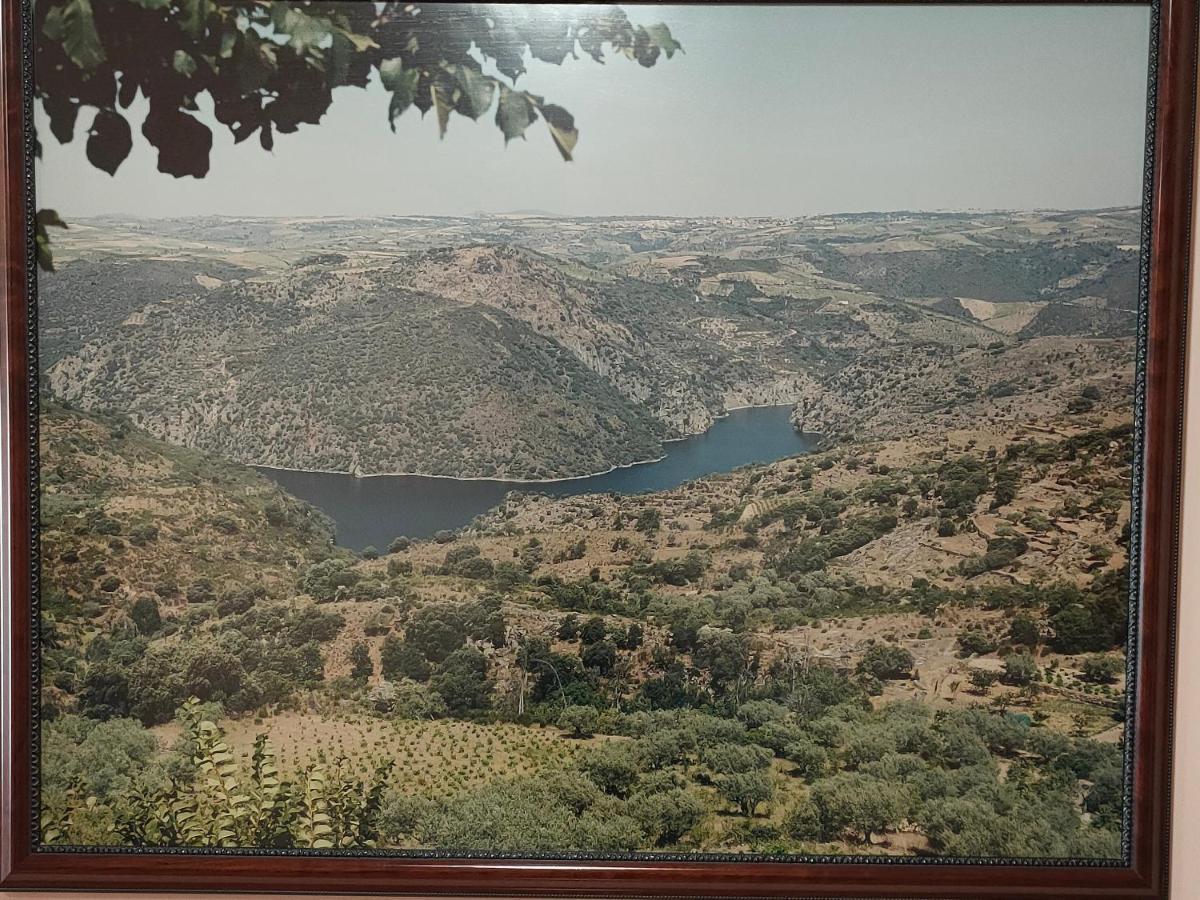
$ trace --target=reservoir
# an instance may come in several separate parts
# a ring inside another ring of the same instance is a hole
[[[349,475],[264,468],[260,470],[290,493],[323,510],[336,524],[338,544],[358,550],[372,545],[382,551],[396,537],[426,538],[441,530],[453,530],[469,524],[475,517],[498,505],[511,490],[560,496],[615,492],[629,494],[670,489],[705,475],[726,472],[748,464],[768,462],[809,452],[819,440],[819,436],[796,432],[790,421],[791,405],[734,409],[703,433],[664,444],[664,458],[581,478],[539,482],[449,478],[412,475],[385,475],[360,478]]]

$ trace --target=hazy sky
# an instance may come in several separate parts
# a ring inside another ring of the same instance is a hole
[[[599,66],[586,58],[557,67],[533,61],[519,85],[571,110],[581,133],[574,163],[562,163],[542,122],[506,148],[490,112],[477,123],[456,115],[440,142],[434,118],[410,109],[390,132],[386,119],[387,96],[381,87],[339,89],[322,124],[277,137],[274,152],[265,153],[255,137],[237,146],[224,128],[216,126],[210,173],[202,181],[157,173],[154,152],[139,135],[144,103],[133,106],[135,149],[114,178],[87,164],[83,135],[61,147],[38,118],[45,153],[38,176],[38,205],[58,208],[67,218],[109,213],[146,215],[378,215],[495,213],[529,208],[578,215],[650,214],[795,216],[838,211],[988,208],[1076,208],[1134,204],[1140,196],[1149,19],[1148,6],[1091,6],[625,7],[635,22],[666,21],[687,52],[648,70],[620,57]]]

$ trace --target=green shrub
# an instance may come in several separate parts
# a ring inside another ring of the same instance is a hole
[[[130,617],[142,635],[151,635],[160,630],[163,625],[158,602],[152,595],[141,595],[135,600],[130,609]]]
[[[988,634],[977,628],[970,628],[960,633],[957,640],[963,653],[967,655],[982,655],[995,651],[997,646],[995,642]]]
[[[1003,680],[1009,684],[1019,686],[1027,685],[1038,679],[1040,671],[1035,660],[1029,653],[1022,652],[1011,654],[1005,658],[1003,665],[1004,669]]]
[[[642,761],[636,749],[619,743],[608,743],[594,749],[583,755],[579,762],[580,768],[594,784],[606,793],[621,797],[627,796],[637,781],[642,768]]]
[[[801,738],[788,744],[783,751],[783,756],[795,765],[794,774],[808,781],[812,781],[824,775],[829,765],[829,757],[825,749],[809,738]]]
[[[906,813],[910,800],[908,793],[903,786],[858,773],[845,772],[817,782],[812,788],[812,798],[820,819],[822,839],[835,840],[848,833],[864,843],[868,841],[871,834],[885,831],[898,825]]]
[[[1011,620],[1009,628],[1009,640],[1014,644],[1024,646],[1031,649],[1035,648],[1040,644],[1041,632],[1040,626],[1034,618],[1026,614],[1018,614]]]
[[[384,677],[390,680],[405,678],[420,682],[427,681],[432,671],[430,664],[417,647],[392,635],[388,635],[383,641],[380,651],[381,670]]]
[[[374,671],[373,664],[366,644],[360,641],[352,645],[349,658],[351,665],[350,677],[355,681],[364,682],[371,677]]]
[[[721,796],[736,806],[741,814],[749,818],[754,816],[757,808],[760,804],[772,800],[775,792],[773,783],[768,773],[763,771],[753,770],[721,775],[714,781]]]
[[[881,680],[896,680],[910,677],[914,661],[912,654],[907,650],[897,645],[880,643],[870,647],[859,662],[856,669],[860,674],[870,675]]]
[[[706,748],[702,751],[701,758],[705,766],[717,774],[733,774],[764,770],[769,767],[772,757],[771,752],[765,748],[751,744],[720,743]]]
[[[783,821],[783,828],[785,833],[796,840],[809,841],[820,840],[824,832],[820,810],[810,797],[804,796],[789,808]]]
[[[976,668],[972,668],[969,674],[969,680],[976,692],[982,695],[986,695],[990,689],[1001,678],[998,673],[986,669]]]
[[[667,846],[677,843],[703,822],[709,812],[703,800],[695,791],[681,788],[673,788],[648,794],[638,793],[633,796],[628,804],[638,822],[654,846]]]
[[[487,662],[483,654],[473,647],[462,647],[449,655],[435,670],[430,679],[430,687],[442,697],[451,713],[461,716],[469,716],[485,712],[491,707],[491,684],[487,677]]]
[[[1084,680],[1096,684],[1113,684],[1124,667],[1122,660],[1118,657],[1112,655],[1104,654],[1090,656],[1084,660],[1081,669],[1081,673]]]
[[[558,727],[568,732],[575,738],[589,737],[595,732],[599,717],[599,711],[593,707],[576,705],[565,708],[557,720]]]

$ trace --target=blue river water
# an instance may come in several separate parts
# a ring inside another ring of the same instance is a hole
[[[262,468],[262,472],[289,492],[323,510],[336,523],[338,544],[359,550],[371,545],[383,550],[397,535],[426,538],[441,530],[453,530],[468,524],[476,517],[497,505],[513,490],[559,496],[614,492],[628,494],[670,489],[705,475],[729,471],[748,464],[768,462],[809,452],[820,437],[795,431],[790,422],[791,406],[772,406],[733,410],[703,433],[665,444],[662,459],[581,478],[542,482],[444,478],[414,475],[388,475],[360,478],[349,475]]]

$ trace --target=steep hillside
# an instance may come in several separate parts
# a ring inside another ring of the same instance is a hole
[[[900,249],[877,245],[864,247],[856,244],[826,244],[817,260],[822,272],[829,277],[856,284],[883,295],[917,298],[953,295],[997,302],[1048,299],[1063,290],[1059,285],[1070,278],[1080,283],[1098,280],[1110,267],[1136,261],[1136,251],[1118,251],[1108,244],[1078,244],[1032,243],[1021,246],[990,241],[990,246],[969,245],[943,249],[930,246],[913,249]]]
[[[348,797],[363,796],[369,780],[380,799],[362,810],[379,846],[452,848],[539,847],[622,850],[1114,857],[1118,853],[1128,480],[1132,430],[1103,403],[1057,432],[1038,421],[864,444],[705,479],[662,494],[555,499],[520,493],[471,529],[432,542],[397,542],[383,558],[305,557],[282,544],[263,544],[256,568],[174,599],[133,604],[121,585],[100,605],[54,605],[46,642],[47,814],[55,840],[170,843],[172,834],[138,817],[112,786],[132,777],[150,797],[177,798],[189,790],[176,738],[196,731],[196,706],[175,712],[190,696],[219,721],[236,758],[264,757],[288,783],[303,785],[317,764]],[[204,539],[241,559],[261,478],[226,466],[205,480],[209,505],[184,504],[156,541]],[[69,433],[89,436],[81,447],[50,435],[46,464],[59,473],[96,458],[90,439],[105,439],[104,469],[118,473],[180,454],[133,432],[105,435],[93,419],[53,413]],[[88,542],[89,569],[60,568],[52,579],[69,596],[93,594],[92,571],[126,571],[124,538]],[[153,508],[164,483],[140,478],[121,483],[125,510]],[[209,510],[221,508],[240,526],[206,534]],[[879,798],[868,819],[849,818],[859,796]],[[60,551],[73,519],[52,513]],[[85,767],[103,741],[107,769],[93,773]],[[193,544],[175,566],[197,565],[206,555]],[[292,569],[262,591],[258,577]],[[123,535],[127,520],[109,505]]]
[[[1005,374],[1037,371],[1056,404],[1055,384],[1077,380],[1063,367],[1084,366],[1099,381],[1126,384],[1135,314],[1137,215],[1128,209],[1077,213],[871,214],[792,220],[567,219],[195,220],[86,227],[64,244],[62,271],[45,278],[45,381],[49,391],[87,409],[124,414],[159,437],[247,463],[359,473],[402,472],[457,476],[538,479],[582,475],[661,455],[662,441],[701,431],[730,406],[795,403],[797,425],[831,434],[900,435],[934,412],[945,427],[966,416],[993,414],[989,398],[1006,396]],[[138,259],[139,288],[123,290],[130,258]]]
[[[122,410],[141,426],[174,443],[196,447],[247,463],[344,471],[540,477],[585,473],[658,455],[662,426],[563,349],[508,315],[392,287],[362,275],[303,271],[269,289],[259,285],[221,288],[191,300],[148,308],[144,316],[51,368],[48,380],[52,392],[89,408]]]
[[[818,392],[800,398],[794,415],[798,428],[838,436],[893,437],[1026,421],[1033,417],[1046,422],[1092,410],[1099,398],[1114,406],[1127,402],[1133,391],[1133,340],[1067,337],[1038,337],[1007,345],[1003,340],[946,354],[915,353],[902,347],[854,361],[825,380]]]
[[[782,324],[686,289],[612,275],[510,246],[476,246],[424,253],[393,267],[388,278],[464,304],[477,304],[503,311],[569,351],[580,363],[612,383],[623,396],[665,424],[667,437],[678,437],[705,429],[728,406],[788,402],[807,379],[781,345],[789,336]]]
[[[135,321],[147,305],[196,296],[226,281],[252,277],[255,272],[215,259],[194,261],[97,256],[75,260],[61,260],[57,271],[39,279],[38,307],[40,363],[44,372],[64,357],[78,352],[90,341],[106,338],[132,315]]]
[[[249,463],[364,473],[392,472],[521,478],[578,476],[660,455],[662,439],[702,430],[730,405],[786,402],[797,396],[803,376],[747,351],[736,338],[748,319],[734,314],[721,330],[702,327],[712,307],[683,292],[622,279],[606,280],[506,248],[470,248],[379,265],[339,255],[309,258],[279,278],[217,286],[191,296],[165,297],[95,323],[94,340],[52,363],[46,381],[52,393],[90,409],[120,411],[160,437]],[[77,312],[89,303],[81,294]]]
[[[192,585],[206,580],[214,590],[259,582],[272,591],[291,588],[297,569],[332,552],[334,527],[321,512],[279,490],[271,481],[237,464],[154,440],[124,420],[83,413],[55,403],[43,407],[40,427],[42,471],[41,528],[44,585],[52,608],[70,610],[81,605],[95,612],[118,613],[139,595],[150,593],[169,606],[182,606]]]

